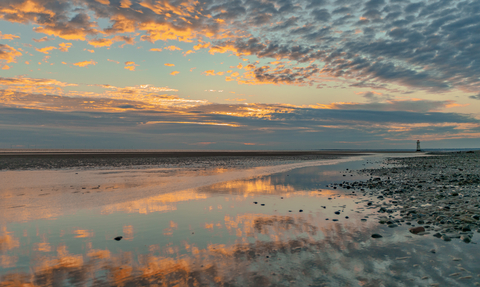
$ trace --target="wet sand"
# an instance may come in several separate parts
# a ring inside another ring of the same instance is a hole
[[[400,210],[404,203],[388,194],[382,195],[384,199],[376,198],[387,189],[378,185],[377,176],[384,185],[392,175],[411,176],[417,163],[427,162],[429,158],[395,159],[385,161],[385,155],[361,156],[313,161],[275,161],[274,165],[251,163],[217,169],[204,166],[167,168],[150,167],[110,169],[94,168],[74,168],[62,170],[17,170],[0,172],[13,184],[8,192],[2,192],[2,203],[7,200],[12,206],[0,208],[5,216],[0,216],[0,286],[19,286],[26,283],[35,286],[473,286],[480,285],[477,237],[474,233],[469,244],[459,240],[446,241],[433,237],[433,233],[412,234]],[[23,196],[31,196],[32,204],[41,198],[43,206],[13,206]],[[396,227],[379,223],[383,216],[395,221]],[[390,213],[379,212],[380,206],[390,209],[400,208]],[[129,199],[109,202],[108,198],[123,198],[133,196]],[[404,164],[405,174],[399,170],[399,163]],[[23,176],[24,185],[14,185]],[[372,238],[371,234],[381,234],[383,238]],[[112,190],[106,188],[117,184],[119,188]],[[46,212],[30,212],[36,208],[42,209]],[[38,190],[39,185],[51,190]],[[441,157],[432,162],[443,163]],[[174,189],[176,185],[190,187]]]
[[[117,168],[121,167],[144,166],[171,167],[183,167],[191,165],[196,165],[200,166],[214,164],[227,167],[241,165],[245,165],[246,159],[252,164],[272,165],[277,161],[296,161],[330,159],[349,156],[379,153],[378,151],[267,151],[172,151],[168,152],[162,151],[139,151],[77,150],[73,151],[65,150],[1,150],[0,155],[0,170],[39,169],[90,168],[112,167]]]

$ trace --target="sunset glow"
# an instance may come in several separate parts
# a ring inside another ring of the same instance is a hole
[[[126,0],[118,1],[98,0],[60,1],[20,0],[0,2],[0,112],[1,148],[34,146],[38,148],[81,148],[90,143],[91,148],[125,148],[192,149],[188,142],[208,142],[204,149],[252,149],[413,148],[414,140],[421,139],[425,148],[476,147],[480,136],[480,80],[479,3],[473,0],[420,2],[373,1],[265,0],[260,1]]]

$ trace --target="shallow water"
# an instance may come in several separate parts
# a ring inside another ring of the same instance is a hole
[[[377,223],[375,211],[364,206],[368,198],[351,190],[331,189],[326,186],[331,183],[367,179],[349,171],[379,165],[379,155],[317,166],[301,165],[268,169],[205,171],[201,173],[184,170],[174,170],[100,171],[11,172],[2,174],[5,183],[8,174],[10,185],[0,193],[2,200],[2,217],[0,221],[0,286],[17,286],[24,282],[36,286],[318,286],[426,286],[437,283],[441,286],[473,286],[479,279],[480,270],[478,245],[458,241],[444,242],[429,235],[419,236],[409,234],[406,224],[392,229]],[[18,185],[10,182],[17,180],[23,176],[26,184]],[[380,239],[370,238],[373,232],[385,236]],[[473,236],[473,243],[478,242],[478,236]],[[124,237],[119,241],[112,240],[118,236]]]

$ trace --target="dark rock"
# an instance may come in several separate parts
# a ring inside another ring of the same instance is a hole
[[[421,232],[425,232],[425,228],[420,226],[418,227],[414,227],[409,229],[410,232],[414,234],[417,234]]]
[[[383,236],[379,234],[372,234],[371,237],[374,238],[382,238]]]
[[[265,206],[265,204],[261,204],[261,206]]]
[[[471,228],[468,226],[463,226],[462,229],[463,232],[471,231]]]
[[[443,235],[439,233],[436,233],[432,235],[437,238],[441,238],[442,236]]]
[[[122,236],[118,236],[114,238],[114,240],[119,241],[124,237]]]
[[[303,210],[299,210],[299,212],[303,212]]]

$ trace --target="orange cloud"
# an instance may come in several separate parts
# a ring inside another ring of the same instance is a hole
[[[201,44],[201,43],[192,47],[194,48],[192,49],[197,50],[209,47],[210,46],[210,42],[207,43],[203,44]]]
[[[124,69],[127,69],[131,71],[135,71],[136,66],[140,66],[139,65],[132,61],[127,61],[126,63],[125,61],[125,65]]]
[[[10,66],[6,65],[5,64],[2,68],[2,70],[7,70],[11,68]]]
[[[187,56],[187,55],[195,53],[195,51],[191,50],[187,50],[189,51],[183,52],[183,56]]]
[[[46,54],[49,54],[49,50],[50,51],[54,49],[58,49],[56,47],[52,46],[47,46],[49,47],[40,48],[42,49],[35,48],[36,51]]]
[[[239,52],[237,48],[232,44],[226,44],[222,46],[213,46],[209,49],[209,53],[213,55],[216,53],[222,53],[231,52],[237,56],[244,56],[251,55],[251,53],[249,52]]]
[[[206,71],[205,71],[201,74],[205,74],[207,76],[214,76],[215,75],[215,71],[213,70],[208,70]]]
[[[160,48],[151,48],[150,51],[162,52],[161,51],[163,50]]]
[[[0,33],[0,39],[7,40],[11,40],[20,38],[19,36],[11,34],[2,34],[1,30]]]
[[[74,63],[73,65],[81,67],[84,67],[90,65],[95,65],[98,63],[92,60],[89,61],[85,61]]]
[[[121,62],[109,59],[107,59],[107,61],[117,63],[115,64],[119,64]]]
[[[94,39],[89,41],[88,43],[96,48],[101,47],[108,47],[112,45],[114,43],[113,40],[109,39],[101,38],[103,39]]]
[[[104,5],[110,5],[110,1],[108,0],[94,0],[97,2]]]
[[[132,4],[130,0],[121,0],[120,3],[120,7],[126,9],[126,8],[130,8],[131,4]]]
[[[175,51],[176,50],[182,50],[182,49],[173,45],[167,47],[165,47],[165,50]]]
[[[0,66],[2,66],[2,62],[11,63],[16,63],[16,58],[22,55],[22,53],[18,51],[14,48],[8,45],[0,44]]]
[[[176,66],[175,65],[170,63],[166,63],[163,65],[170,67]]]
[[[59,50],[63,52],[68,52],[68,50],[72,45],[72,43],[60,43],[59,46]]]
[[[181,72],[178,71],[174,71],[170,73],[170,74],[174,76],[179,73]]]

